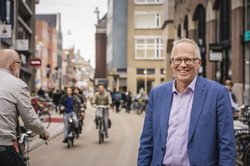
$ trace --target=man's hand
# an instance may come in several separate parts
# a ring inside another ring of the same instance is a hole
[[[47,140],[48,139],[50,134],[49,133],[48,131],[45,131],[44,135],[40,135],[40,139],[41,138],[45,140]]]

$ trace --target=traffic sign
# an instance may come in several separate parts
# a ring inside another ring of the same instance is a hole
[[[250,41],[250,30],[246,31],[244,33],[244,41],[246,42]]]
[[[37,58],[33,58],[35,59],[30,59],[29,62],[31,66],[36,67],[40,67],[41,65],[41,59]]]

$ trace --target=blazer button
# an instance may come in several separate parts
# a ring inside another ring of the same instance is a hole
[[[165,147],[162,147],[162,151],[165,151]]]

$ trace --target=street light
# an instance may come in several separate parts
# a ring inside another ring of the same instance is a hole
[[[144,75],[144,85],[145,93],[147,93],[147,69],[146,69],[143,71]]]

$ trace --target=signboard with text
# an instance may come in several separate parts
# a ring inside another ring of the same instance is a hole
[[[209,54],[209,60],[215,62],[221,62],[222,60],[222,52],[220,52],[210,51]]]
[[[6,24],[2,25],[0,23],[0,38],[11,38],[11,25],[4,25]]]
[[[250,31],[248,30],[249,31],[245,31],[244,34],[244,41],[246,42],[250,41]]]
[[[21,51],[28,51],[29,49],[29,41],[26,39],[17,39],[16,42],[16,50]]]
[[[41,65],[41,59],[37,58],[33,59],[31,59],[29,60],[29,64],[34,67],[40,67]]]

